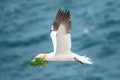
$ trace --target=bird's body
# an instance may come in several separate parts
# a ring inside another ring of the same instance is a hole
[[[73,54],[66,54],[60,55],[62,54],[55,55],[55,53],[50,53],[48,54],[47,55],[46,60],[49,61],[74,61],[74,59],[72,55]]]
[[[67,11],[63,11],[62,9],[60,9],[57,14],[55,18],[55,20],[52,26],[50,35],[51,35],[52,40],[54,48],[54,51],[50,53],[46,54],[39,54],[35,57],[38,58],[42,58],[43,60],[50,61],[77,61],[81,63],[93,64],[92,63],[92,62],[89,58],[85,56],[81,56],[76,54],[71,51],[71,37],[70,33],[71,25],[71,21],[70,12],[66,10]]]

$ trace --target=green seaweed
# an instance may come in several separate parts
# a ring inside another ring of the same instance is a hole
[[[33,66],[45,66],[47,62],[44,60],[40,58],[37,58],[33,59],[31,62],[30,60],[30,65]]]

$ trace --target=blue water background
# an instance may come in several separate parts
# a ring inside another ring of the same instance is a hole
[[[120,0],[0,0],[0,80],[120,80]],[[35,56],[39,53],[45,53],[52,52],[53,50],[51,39],[49,34],[50,32],[50,28],[53,22],[55,16],[59,8],[68,9],[69,9],[71,13],[72,23],[71,38],[72,36],[72,51],[80,55],[86,55],[90,57],[94,62],[94,64],[92,65],[82,65],[76,62],[50,62],[44,67],[33,67],[29,65],[29,61]]]

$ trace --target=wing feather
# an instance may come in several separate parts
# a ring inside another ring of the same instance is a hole
[[[59,10],[55,18],[53,25],[51,29],[51,36],[53,43],[54,48],[54,52],[56,52],[56,54],[61,53],[59,54],[64,53],[70,53],[71,51],[71,38],[70,33],[71,25],[71,21],[70,12],[67,10],[63,11],[65,10],[60,9]]]

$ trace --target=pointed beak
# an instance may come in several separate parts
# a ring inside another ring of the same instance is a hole
[[[31,62],[35,62],[35,58],[31,60]]]
[[[35,58],[30,61],[30,65],[34,65],[35,61],[36,62]]]
[[[30,65],[35,66],[45,66],[46,65],[46,61],[45,61],[40,58],[34,58],[34,59],[30,61]]]

